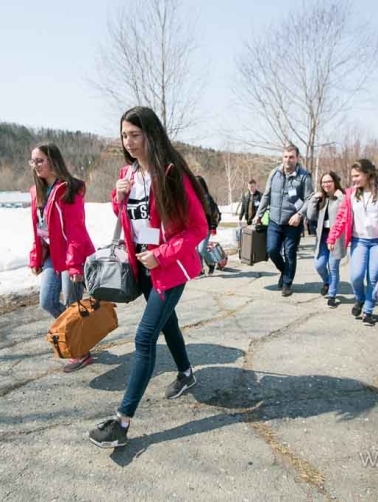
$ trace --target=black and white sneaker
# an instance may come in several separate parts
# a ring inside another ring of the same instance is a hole
[[[98,446],[102,448],[113,448],[122,447],[127,444],[127,434],[129,427],[126,428],[122,427],[120,422],[117,418],[113,418],[100,423],[89,433],[89,438],[91,442]]]
[[[363,324],[366,326],[373,326],[375,325],[375,321],[372,315],[370,314],[364,313],[362,319]]]
[[[178,397],[185,391],[192,387],[196,384],[196,379],[194,375],[192,369],[189,376],[186,376],[185,373],[179,373],[174,381],[166,388],[165,397],[168,399],[173,399]]]
[[[351,312],[353,316],[358,317],[361,315],[362,310],[364,303],[365,302],[359,302],[357,300],[352,308]]]
[[[329,297],[329,298],[327,302],[327,306],[330,308],[336,308],[337,306],[336,298],[334,297]]]
[[[324,283],[320,291],[320,293],[322,296],[326,296],[328,294],[329,288],[329,284]]]

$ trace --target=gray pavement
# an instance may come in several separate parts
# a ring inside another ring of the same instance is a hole
[[[236,257],[230,257],[228,270],[216,272],[214,276],[197,279],[188,284],[178,312],[198,382],[191,392],[172,402],[164,399],[164,388],[175,378],[175,368],[163,340],[158,346],[156,370],[130,429],[128,446],[119,450],[101,450],[89,442],[87,432],[99,421],[113,413],[122,396],[129,373],[133,354],[133,338],[143,307],[143,300],[117,307],[120,327],[106,338],[95,350],[95,364],[70,375],[62,373],[62,362],[52,358],[50,347],[43,339],[51,320],[36,307],[26,307],[0,317],[0,501],[190,501],[377,501],[378,415],[377,327],[365,327],[349,314],[353,301],[348,282],[348,264],[342,266],[341,302],[336,310],[328,309],[324,298],[319,295],[320,282],[313,268],[312,255],[313,239],[308,237],[302,240],[293,297],[282,298],[276,287],[278,275],[270,261],[251,267],[240,264]],[[370,453],[372,465],[365,465]]]

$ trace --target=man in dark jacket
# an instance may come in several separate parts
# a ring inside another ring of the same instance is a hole
[[[241,208],[239,216],[239,222],[241,222],[244,215],[247,225],[251,225],[252,221],[255,216],[260,203],[262,197],[262,193],[257,190],[257,185],[255,180],[251,179],[248,183],[248,191],[243,195],[241,203]]]
[[[269,221],[267,239],[267,250],[270,258],[280,272],[278,287],[282,292],[282,296],[290,296],[292,292],[291,286],[296,272],[297,252],[303,225],[303,220],[306,215],[308,203],[313,191],[311,176],[299,163],[299,149],[293,145],[288,145],[284,150],[282,163],[271,171],[256,215],[253,223],[260,223],[265,210],[269,207]]]

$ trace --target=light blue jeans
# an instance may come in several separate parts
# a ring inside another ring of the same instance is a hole
[[[215,265],[211,255],[208,250],[208,245],[211,234],[209,230],[207,237],[202,241],[201,241],[197,247],[197,250],[200,256],[202,268],[203,266],[203,259],[205,262],[208,266]]]
[[[65,310],[66,306],[76,301],[76,297],[73,283],[70,281],[68,271],[65,271],[59,274],[55,272],[52,265],[51,258],[48,257],[43,266],[43,270],[40,276],[40,306],[52,316],[56,319]],[[84,286],[83,283],[76,283],[76,289],[79,300],[82,298]],[[61,291],[63,294],[64,304],[60,300],[60,295]]]
[[[315,268],[317,272],[320,276],[324,283],[329,285],[329,289],[328,291],[329,297],[335,297],[338,291],[340,276],[339,272],[340,260],[333,257],[331,252],[327,248],[326,240],[328,236],[328,232],[323,231],[322,234],[320,243],[318,256],[314,259]]]
[[[372,314],[375,304],[372,293],[375,286],[378,280],[378,239],[373,239],[353,238],[351,245],[351,285],[357,301],[363,304],[363,312],[367,314]],[[366,277],[366,289],[364,282]]]

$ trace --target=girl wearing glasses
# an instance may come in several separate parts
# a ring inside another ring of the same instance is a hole
[[[351,312],[357,319],[362,314],[363,325],[374,326],[375,322],[373,315],[373,311],[375,304],[373,297],[373,291],[378,279],[378,205],[377,172],[373,163],[367,159],[360,159],[351,166],[351,175],[353,187],[346,190],[346,195],[337,215],[336,220],[330,231],[327,241],[329,250],[334,250],[336,239],[345,231],[345,246],[351,243],[350,260],[350,268],[352,289],[355,295],[355,303]],[[366,278],[366,289],[364,284]]]
[[[331,252],[327,246],[327,240],[332,226],[335,221],[339,208],[344,198],[344,191],[341,186],[339,177],[333,170],[323,174],[320,180],[320,191],[314,194],[310,200],[307,212],[308,219],[317,221],[316,237],[317,237],[314,262],[316,270],[323,281],[323,285],[320,292],[324,296],[328,294],[328,300],[327,304],[329,308],[337,308],[336,296],[338,291],[339,281],[339,268],[341,259],[346,255],[346,251],[344,243],[344,236],[340,235]]]
[[[164,335],[167,345],[178,371],[176,379],[166,388],[165,397],[169,399],[177,398],[196,383],[175,310],[187,281],[196,277],[202,270],[196,247],[208,234],[208,226],[204,210],[205,204],[203,191],[184,159],[171,143],[161,122],[151,109],[143,107],[134,107],[121,117],[120,126],[121,138],[126,165],[120,172],[120,177],[112,194],[113,207],[116,214],[122,213],[122,224],[130,262],[138,280],[147,303],[136,333],[134,359],[126,390],[115,417],[98,424],[88,437],[96,445],[105,448],[114,448],[126,445],[130,422],[135,413],[154,371],[157,341],[161,331]]]
[[[57,146],[52,143],[40,143],[32,151],[29,163],[32,169],[35,184],[31,189],[32,207],[32,217],[34,236],[33,248],[30,253],[29,266],[34,274],[40,275],[40,306],[56,319],[65,310],[65,306],[76,301],[72,283],[76,283],[76,291],[81,299],[83,292],[83,268],[86,257],[95,251],[85,225],[84,201],[85,187],[84,182],[72,176],[68,170],[61,153]],[[64,368],[64,372],[73,372],[93,362],[89,353],[78,359],[71,359]],[[64,304],[60,300],[60,292],[63,292]]]

